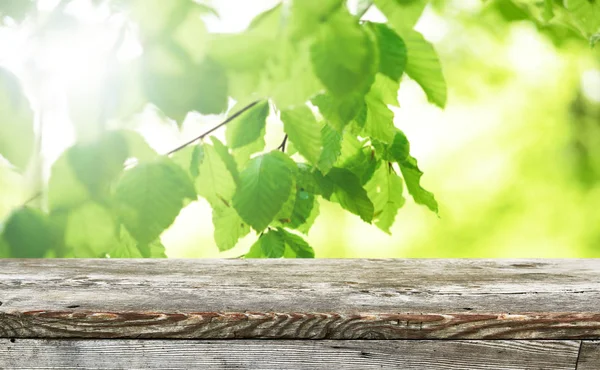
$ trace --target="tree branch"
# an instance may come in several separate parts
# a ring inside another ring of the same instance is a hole
[[[286,145],[288,137],[288,135],[286,134],[281,144],[275,149],[280,150],[283,152],[285,152]]]
[[[203,133],[197,137],[193,139],[166,153],[166,155],[170,155],[186,147],[199,140],[201,140],[205,137],[233,120],[249,109],[256,105],[260,101],[258,100],[247,105],[243,108],[236,112],[222,122]]]

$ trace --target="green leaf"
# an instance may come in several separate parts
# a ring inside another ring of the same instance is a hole
[[[322,195],[327,194],[328,198],[333,191],[333,185],[324,178],[320,171],[316,171],[313,166],[303,163],[297,163],[297,175],[296,180],[297,188],[301,191],[305,191],[309,193]]]
[[[392,143],[396,131],[393,123],[394,115],[387,105],[390,100],[390,93],[386,93],[386,89],[390,87],[386,85],[386,80],[391,81],[383,75],[378,75],[376,81],[369,92],[365,97],[366,109],[366,118],[364,128],[364,132],[370,137],[386,143]],[[397,96],[397,87],[395,91],[395,96]]]
[[[2,18],[5,16],[9,17],[18,22],[24,21],[27,15],[36,11],[36,2],[33,0],[21,0],[17,1],[13,0],[0,0],[0,23],[2,23]]]
[[[211,136],[211,140],[213,144],[215,150],[217,154],[225,164],[229,172],[232,176],[237,185],[239,182],[239,172],[237,164],[235,159],[229,151],[229,148],[223,144],[220,140],[213,136]]]
[[[146,245],[139,247],[139,243],[129,234],[125,228],[121,227],[120,238],[119,240],[109,252],[108,255],[112,258],[167,258],[164,245],[158,239]]]
[[[250,26],[245,32],[237,34],[223,34],[211,35],[208,50],[209,56],[215,60],[226,69],[229,77],[229,91],[231,96],[238,101],[246,99],[259,91],[259,85],[263,77],[262,73],[266,68],[269,62],[279,51],[277,47],[265,47],[265,45],[274,45],[278,44],[283,24],[282,20],[281,3],[275,7],[260,14],[253,20]]]
[[[362,186],[358,177],[347,169],[334,167],[326,177],[335,185],[332,200],[337,202],[345,209],[361,217],[364,221],[369,223],[372,221],[374,213],[374,207],[365,190]]]
[[[214,227],[214,237],[216,244],[220,251],[225,251],[235,247],[239,239],[250,233],[250,228],[241,218],[233,207],[219,206],[220,207],[213,208],[212,219]]]
[[[339,132],[343,132],[345,126],[353,120],[359,113],[364,103],[364,94],[355,93],[346,97],[337,97],[330,94],[320,94],[311,99],[311,103],[318,107],[321,114],[328,122],[334,128]]]
[[[116,131],[116,135],[120,136],[125,140],[128,150],[128,158],[135,158],[141,161],[148,161],[156,159],[160,155],[153,149],[150,146],[143,137],[137,132],[129,130],[119,130],[121,131]]]
[[[386,17],[390,23],[394,25],[394,27],[399,27],[403,29],[411,29],[415,26],[427,4],[428,0],[375,0],[374,2],[376,6]]]
[[[190,176],[193,181],[199,176],[199,172],[200,166],[203,161],[204,157],[204,146],[200,144],[196,144],[187,146],[171,155],[171,160],[178,165],[187,172]]]
[[[236,188],[234,176],[230,171],[227,165],[215,147],[208,144],[202,144],[204,156],[199,169],[199,175],[196,180],[195,183],[198,194],[206,199],[214,207],[223,204],[229,206],[229,203],[232,198]]]
[[[228,97],[227,87],[228,81],[225,71],[222,66],[210,58],[206,58],[200,63],[194,63],[184,50],[180,50],[176,45],[170,44],[167,46],[155,45],[144,53],[143,60],[143,72],[144,90],[149,101],[157,106],[163,112],[179,124],[183,122],[188,112],[197,111],[203,114],[218,114],[223,112],[227,109]],[[182,86],[194,86],[194,89],[182,88]]]
[[[399,82],[402,75],[405,69],[407,61],[407,49],[406,45],[400,36],[395,31],[384,24],[368,22],[367,25],[370,30],[375,34],[378,45],[379,55],[379,72],[388,77],[394,81]]]
[[[2,235],[5,242],[8,246],[11,256],[17,258],[42,258],[57,245],[56,234],[53,230],[51,224],[46,215],[39,211],[28,207],[23,207],[14,211],[6,221]]]
[[[263,130],[260,135],[258,139],[251,143],[243,147],[232,150],[232,154],[235,160],[238,164],[240,168],[243,168],[250,159],[251,156],[255,153],[264,151],[266,144],[264,137],[266,133],[266,130]]]
[[[314,204],[315,195],[306,191],[302,188],[298,188],[295,194],[295,198],[294,207],[291,214],[290,221],[286,226],[290,228],[295,229],[307,222],[311,214]]]
[[[148,244],[159,237],[162,232],[172,224],[182,208],[186,199],[196,199],[196,194],[193,185],[188,175],[178,166],[166,157],[152,162],[143,163],[125,172],[116,186],[114,194],[120,216],[129,233],[142,245]]]
[[[347,169],[356,175],[359,180],[361,185],[365,184],[370,180],[374,173],[380,161],[375,157],[373,149],[370,147],[364,147],[359,151],[352,157],[347,160],[343,163],[343,168]]]
[[[78,178],[74,169],[69,160],[68,151],[62,154],[52,165],[50,178],[48,184],[48,204],[51,211],[76,207],[88,200],[91,196],[89,191],[81,182]]]
[[[8,160],[15,166],[23,170],[27,165],[33,152],[35,140],[33,128],[33,112],[26,97],[24,95],[17,77],[7,70],[0,68],[0,155],[4,157]]]
[[[135,21],[143,36],[144,40],[154,39],[158,39],[167,32],[172,30],[184,20],[193,3],[191,0],[173,0],[166,2],[162,0],[132,0],[126,2],[131,18]]]
[[[266,119],[269,113],[269,105],[268,101],[262,101],[257,104],[229,123],[226,127],[226,137],[228,145],[232,149],[243,147],[254,142],[264,135],[266,122]]]
[[[411,195],[417,204],[424,205],[432,211],[438,214],[438,204],[433,194],[423,188],[420,184],[420,180],[423,173],[418,167],[416,159],[409,155],[405,160],[399,163],[402,174],[408,190]]]
[[[321,126],[316,120],[311,110],[307,106],[303,105],[292,109],[288,109],[281,112],[281,119],[284,125],[284,129],[289,139],[294,145],[298,152],[312,164],[318,163],[321,155],[323,142],[321,135]]]
[[[406,67],[406,72],[409,77],[417,82],[422,88],[426,94],[429,101],[439,107],[444,108],[447,101],[447,86],[440,62],[432,44],[425,40],[421,34],[415,31],[405,31],[402,35],[408,49],[408,61]]]
[[[303,220],[305,221],[297,226],[294,224],[288,225],[288,227],[295,229],[304,234],[308,234],[320,212],[320,205],[317,197],[315,196],[310,214],[305,218],[299,219],[299,221]],[[294,222],[294,218],[292,218],[292,222]]]
[[[542,15],[544,21],[548,22],[554,18],[553,1],[554,0],[544,0],[544,9]]]
[[[317,30],[320,25],[324,23],[342,7],[345,2],[341,0],[293,0],[291,4],[289,24],[289,31],[291,39],[297,39],[309,36]]]
[[[263,254],[268,258],[282,258],[285,248],[285,243],[283,238],[281,234],[275,230],[269,230],[268,232],[260,236],[259,240]]]
[[[315,41],[310,50],[311,57],[315,73],[329,92],[336,96],[345,96],[355,93],[366,93],[371,85],[377,66],[374,45],[370,38],[358,24],[357,20],[345,9],[341,9],[329,17],[327,22],[318,29]]]
[[[402,162],[406,160],[410,153],[410,144],[407,138],[404,133],[400,130],[396,128],[396,133],[393,141],[389,146],[379,141],[373,141],[373,145],[377,152],[378,156],[387,161],[394,162]]]
[[[283,229],[279,228],[277,231],[283,240],[285,244],[289,246],[294,253],[296,258],[314,258],[315,254],[313,249],[303,238],[298,235],[289,232]]]
[[[345,130],[343,134],[342,141],[341,152],[337,162],[340,165],[344,163],[349,159],[353,157],[362,149],[363,145],[357,138],[356,135],[352,134],[349,130]]]
[[[293,183],[288,198],[274,218],[274,221],[271,223],[275,226],[279,226],[288,224],[291,220],[292,215],[294,210],[296,199],[297,190],[296,185],[296,181],[297,180],[293,179]]]
[[[325,174],[333,167],[341,153],[342,141],[342,135],[328,124],[324,124],[321,130],[321,135],[323,142],[323,148],[317,166],[322,173]]]
[[[145,148],[145,142],[133,132],[121,131],[108,131],[94,141],[77,143],[62,154],[52,166],[48,189],[49,206],[51,210],[74,207],[91,198],[101,200],[109,196],[110,187],[121,173],[126,159],[130,157],[142,157],[147,159],[156,155],[149,147]]]
[[[596,0],[565,0],[564,3],[566,8],[573,16],[586,37],[591,37],[595,34],[600,32],[600,3]]]
[[[254,244],[253,244],[249,250],[244,256],[244,258],[264,258],[266,257],[263,252],[262,249],[260,237],[259,238]]]
[[[294,173],[296,166],[288,156],[278,151],[273,151],[250,160],[240,175],[240,183],[233,198],[233,205],[242,219],[257,231],[262,231],[271,223],[289,197],[294,181]]]
[[[80,182],[89,190],[92,195],[100,195],[106,193],[111,182],[122,172],[124,163],[129,156],[129,150],[127,142],[120,132],[114,131],[107,132],[97,140],[87,143],[79,143],[68,149],[67,154],[68,160]]]
[[[278,52],[272,56],[262,72],[258,89],[260,96],[268,96],[280,110],[301,105],[323,90],[323,85],[314,73],[310,52],[310,40],[304,41],[300,43],[291,43],[286,39],[282,37],[276,47]]]
[[[118,241],[116,233],[118,229],[115,221],[110,211],[105,207],[95,202],[86,202],[86,203],[70,211],[68,215],[64,235],[65,241],[65,245],[72,249],[75,257],[89,257],[93,258],[104,257]]]
[[[371,180],[365,186],[369,197],[373,203],[374,207],[375,225],[390,235],[390,227],[393,225],[398,209],[404,205],[405,201],[403,194],[403,186],[402,179],[394,173],[391,167],[388,163],[382,162],[377,169]]]

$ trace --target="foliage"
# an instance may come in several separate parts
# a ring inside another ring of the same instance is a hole
[[[188,203],[202,197],[211,205],[215,241],[220,251],[229,250],[253,230],[258,236],[245,258],[314,258],[314,251],[300,234],[307,234],[318,216],[321,199],[334,203],[388,234],[400,208],[405,204],[405,191],[417,203],[437,213],[439,207],[434,195],[420,185],[422,173],[410,151],[409,139],[394,124],[393,106],[398,106],[398,89],[407,77],[418,83],[431,103],[444,109],[448,93],[442,66],[434,46],[414,28],[428,2],[424,0],[388,0],[360,1],[359,9],[351,9],[345,0],[295,0],[283,2],[257,16],[245,31],[234,34],[209,33],[203,17],[217,13],[207,5],[192,0],[96,0],[97,6],[109,5],[113,14],[126,15],[125,29],[134,29],[144,52],[131,63],[116,63],[105,88],[119,86],[118,104],[102,97],[96,103],[102,120],[117,119],[141,110],[147,102],[180,126],[190,112],[227,115],[230,119],[163,156],[153,151],[139,134],[124,127],[109,130],[102,121],[97,132],[81,137],[56,160],[38,198],[15,209],[0,224],[0,255],[10,257],[166,257],[160,238]],[[22,172],[35,167],[36,145],[33,110],[17,76],[2,67],[0,77],[0,155],[10,163],[10,170]],[[593,43],[599,38],[600,4],[587,0],[547,1],[520,0],[511,3],[535,22],[559,22],[573,28]],[[36,12],[35,2],[0,1],[0,14],[19,24]],[[282,125],[284,134],[279,148],[265,148],[265,137],[270,119]],[[360,20],[369,7],[377,7],[388,19],[384,24]],[[226,144],[208,135],[225,125]],[[60,14],[72,0],[62,1],[52,15]],[[84,126],[80,116],[73,115],[74,125]],[[230,99],[237,103],[230,110]]]

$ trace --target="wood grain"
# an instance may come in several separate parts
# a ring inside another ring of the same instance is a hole
[[[5,369],[149,369],[311,369],[425,369],[432,370],[447,369],[492,369],[496,370],[517,369],[574,370],[579,346],[579,341],[262,341],[258,340],[208,341],[187,340],[183,341],[149,340],[26,340],[18,339],[13,342],[3,338],[0,342],[0,368]]]
[[[179,338],[202,339],[233,338],[344,339],[600,339],[600,260],[91,260],[1,260],[0,266],[0,338]]]
[[[581,346],[577,366],[577,370],[596,370],[600,369],[600,341],[584,341]]]

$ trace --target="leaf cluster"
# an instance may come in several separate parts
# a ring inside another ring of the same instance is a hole
[[[259,237],[245,257],[314,257],[314,252],[301,235],[308,233],[318,216],[320,201],[334,202],[347,211],[389,233],[399,209],[405,204],[405,190],[416,202],[437,213],[439,207],[433,195],[422,187],[420,170],[404,133],[394,125],[393,106],[399,106],[397,97],[400,84],[407,77],[418,83],[431,103],[443,108],[447,99],[447,89],[440,62],[433,46],[414,27],[428,1],[379,0],[361,3],[364,9],[375,5],[389,20],[385,23],[365,22],[341,0],[294,0],[280,4],[257,16],[244,32],[233,34],[209,33],[202,18],[216,12],[206,5],[190,0],[112,0],[113,11],[126,14],[144,49],[142,56],[127,65],[118,65],[108,82],[117,87],[115,104],[101,106],[104,118],[116,118],[138,111],[148,102],[179,124],[189,112],[232,115],[224,124],[226,143],[207,133],[166,155],[158,155],[134,130],[105,130],[70,147],[53,164],[41,209],[28,205],[15,209],[1,225],[0,252],[13,257],[165,257],[159,235],[173,223],[184,206],[201,196],[211,205],[215,242],[221,251],[233,248],[239,240],[253,230]],[[6,70],[0,70],[0,154],[11,163],[15,171],[24,170],[34,154],[33,113],[16,77]],[[285,136],[279,148],[266,148],[265,133],[273,125],[282,125]],[[230,98],[238,103],[228,112]]]

